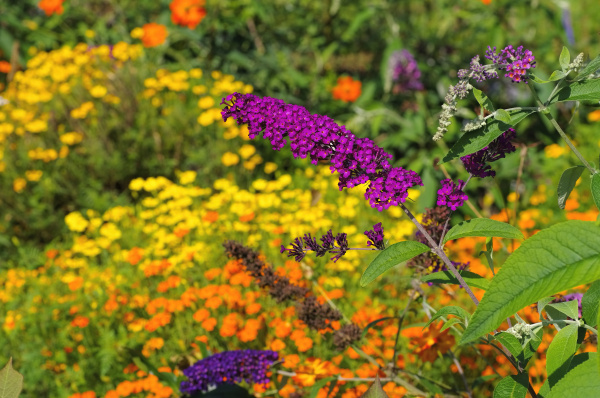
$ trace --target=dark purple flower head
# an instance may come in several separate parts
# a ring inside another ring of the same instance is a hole
[[[382,210],[405,201],[408,195],[407,190],[416,185],[423,185],[421,178],[414,171],[406,170],[400,167],[392,168],[389,162],[392,156],[366,138],[358,138],[343,126],[339,126],[330,117],[310,113],[303,107],[286,103],[281,100],[268,97],[261,98],[251,94],[234,93],[223,99],[224,108],[221,115],[225,121],[230,117],[234,118],[238,124],[248,124],[250,138],[254,138],[262,132],[263,138],[268,139],[275,150],[281,150],[289,140],[293,156],[303,158],[310,157],[312,163],[316,164],[320,161],[328,161],[331,165],[331,171],[339,173],[338,186],[340,190],[369,182],[365,197],[373,207]]]
[[[411,53],[407,49],[393,52],[389,60],[389,67],[392,76],[392,80],[396,83],[394,88],[395,92],[414,91],[421,90],[423,89],[423,85],[420,80],[421,74],[417,62]]]
[[[188,380],[181,383],[180,389],[181,393],[190,394],[207,391],[209,387],[213,387],[223,384],[232,384],[244,381],[250,384],[266,384],[270,381],[267,375],[268,369],[270,365],[279,359],[278,353],[273,351],[247,350],[237,350],[218,353],[206,358],[202,359],[183,371]]]
[[[484,148],[472,154],[460,158],[469,173],[475,177],[484,178],[488,176],[492,177],[496,175],[495,171],[491,169],[490,163],[505,157],[508,154],[516,151],[516,149],[511,142],[515,137],[516,133],[514,129],[510,128]]]
[[[326,252],[334,247],[334,243],[335,239],[332,233],[331,229],[319,239],[322,241],[322,247],[325,251]],[[321,254],[324,255],[324,254],[325,253]]]
[[[465,186],[464,181],[458,179],[458,184],[456,184],[450,179],[445,179],[441,181],[442,188],[438,190],[437,206],[448,206],[453,211],[464,204],[468,197],[461,189]]]
[[[489,45],[485,57],[506,70],[505,77],[511,78],[513,82],[517,83],[522,81],[527,83],[527,79],[525,75],[528,70],[536,67],[535,58],[530,50],[525,50],[522,45],[515,49],[511,44],[502,50],[497,55],[496,51],[496,47],[492,48]]]
[[[334,250],[330,250],[330,253],[335,254],[337,254],[335,256],[331,258],[334,262],[338,262],[336,261],[343,256],[347,251],[349,247],[347,239],[347,234],[345,233],[338,233],[338,234],[335,239],[337,246]]]
[[[384,238],[384,234],[382,226],[382,222],[374,225],[372,230],[368,230],[363,233],[368,237],[367,245],[368,247],[372,246],[379,250],[385,250]]]

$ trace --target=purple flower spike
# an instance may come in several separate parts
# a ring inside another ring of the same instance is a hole
[[[268,369],[270,365],[279,359],[278,353],[273,351],[247,350],[240,350],[236,351],[229,351],[218,353],[206,358],[202,359],[183,371],[184,375],[190,380],[181,382],[180,391],[186,394],[192,394],[207,391],[209,387],[213,387],[224,384],[232,384],[244,381],[250,384],[268,384],[270,380],[267,376]]]
[[[263,138],[268,139],[275,150],[281,150],[289,140],[294,157],[306,158],[310,157],[312,163],[316,164],[320,161],[329,161],[331,171],[339,174],[338,186],[340,190],[369,182],[365,197],[372,207],[382,210],[405,201],[408,195],[407,190],[416,185],[424,185],[416,172],[404,169],[400,167],[392,168],[389,162],[392,156],[366,138],[358,138],[343,126],[339,126],[329,117],[310,113],[303,107],[289,104],[277,99],[267,97],[261,98],[251,94],[234,93],[223,99],[224,108],[222,114],[224,122],[231,116],[240,124],[248,124],[250,138],[252,139],[262,133]]]
[[[368,247],[372,246],[379,250],[385,250],[384,238],[384,234],[382,226],[382,222],[374,225],[372,230],[368,230],[363,233],[370,239],[366,242]]]
[[[527,79],[525,75],[528,70],[536,67],[535,58],[530,50],[525,50],[522,45],[515,49],[510,45],[501,50],[499,54],[496,54],[496,47],[492,48],[488,46],[488,50],[486,52],[486,58],[490,59],[493,63],[505,68],[506,72],[505,77],[511,78],[513,82],[517,83],[522,81],[527,83]]]
[[[516,149],[511,142],[516,137],[516,133],[514,129],[510,128],[484,148],[472,154],[460,158],[466,169],[472,176],[477,177],[484,178],[488,176],[494,177],[496,173],[488,163],[490,163],[505,157],[508,154],[516,151]]]
[[[417,91],[423,89],[423,85],[420,80],[421,72],[415,59],[411,53],[408,50],[404,49],[402,50],[393,52],[389,60],[388,66],[392,76],[392,80],[396,83],[394,87],[394,92]]]
[[[464,204],[468,197],[461,189],[465,186],[464,181],[460,180],[457,185],[450,179],[441,180],[442,188],[438,190],[437,206],[448,206],[453,211]]]

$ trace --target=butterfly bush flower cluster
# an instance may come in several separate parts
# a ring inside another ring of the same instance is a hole
[[[515,146],[510,142],[515,139],[516,134],[515,130],[510,128],[484,148],[472,154],[461,157],[461,159],[467,171],[474,177],[484,178],[489,176],[493,177],[497,174],[488,163],[490,163],[503,158],[508,154],[516,151]]]
[[[441,181],[442,188],[438,190],[438,194],[437,203],[438,206],[447,206],[453,211],[462,206],[468,197],[462,190],[466,185],[464,181],[458,179],[458,183],[456,184],[450,179],[445,179]]]
[[[270,365],[279,360],[279,353],[272,351],[251,350],[245,350],[229,351],[218,353],[206,358],[202,359],[183,371],[188,380],[182,382],[180,388],[181,392],[188,394],[192,394],[206,391],[211,387],[215,387],[224,384],[232,384],[244,381],[251,384],[268,384],[270,380],[267,374]]]
[[[346,233],[339,233],[334,237],[332,230],[330,230],[320,238],[321,244],[318,243],[316,238],[311,236],[311,234],[305,234],[303,238],[296,238],[291,243],[292,248],[287,248],[282,244],[280,253],[288,252],[287,257],[294,257],[297,262],[301,261],[309,251],[314,251],[317,257],[321,257],[328,253],[336,255],[330,259],[335,262],[345,254],[349,249]],[[372,230],[365,231],[364,234],[368,237],[367,246],[373,248],[373,250],[385,250],[383,227],[381,223],[374,225]]]
[[[481,65],[479,54],[472,58],[468,69],[462,69],[458,71],[457,75],[459,79],[458,83],[450,87],[444,101],[439,119],[438,128],[432,140],[441,140],[451,124],[451,120],[457,111],[457,100],[466,98],[473,88],[470,83],[470,79],[481,82],[491,79],[499,78],[498,71],[503,70],[506,72],[505,77],[509,78],[516,83],[523,82],[527,83],[527,71],[536,67],[535,58],[530,50],[525,50],[522,45],[515,49],[511,44],[503,49],[498,54],[495,47],[488,46],[484,57],[490,60],[493,64]],[[477,129],[485,125],[485,120],[479,119],[474,123],[470,123],[465,126],[465,131]]]
[[[338,186],[340,190],[354,187],[361,184],[369,183],[365,196],[372,207],[381,210],[405,202],[408,195],[408,189],[416,185],[423,185],[421,178],[416,172],[399,167],[392,167],[389,162],[392,156],[367,138],[358,138],[343,126],[339,126],[329,117],[310,113],[307,109],[301,106],[286,104],[284,101],[269,97],[261,98],[252,94],[233,93],[221,101],[225,106],[222,112],[223,120],[234,118],[238,124],[248,124],[250,138],[253,139],[261,133],[264,138],[269,140],[274,150],[281,150],[289,140],[294,157],[305,158],[309,157],[314,165],[323,160],[329,162],[331,171],[339,173]]]
[[[404,49],[402,50],[393,52],[390,57],[388,66],[391,73],[392,81],[395,83],[394,88],[394,92],[396,93],[408,91],[417,91],[423,89],[423,85],[420,80],[421,76],[421,72],[413,55],[408,50]]]

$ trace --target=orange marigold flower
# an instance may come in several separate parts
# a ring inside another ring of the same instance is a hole
[[[71,323],[71,326],[75,327],[84,328],[88,326],[89,324],[89,318],[88,318],[84,316],[79,316],[79,315],[75,317]]]
[[[204,7],[201,7],[205,4],[205,0],[173,0],[170,5],[171,17],[172,22],[177,25],[186,26],[190,29],[194,29],[202,20],[206,15],[206,11]]]
[[[600,110],[596,110],[588,114],[588,121],[591,122],[595,122],[600,121]]]
[[[341,100],[344,102],[354,102],[360,97],[361,93],[361,88],[362,84],[359,80],[354,80],[349,76],[338,78],[337,84],[333,89],[333,98]]]
[[[104,306],[104,310],[109,313],[110,313],[116,310],[119,306],[118,302],[111,298],[106,302]]]
[[[301,352],[305,352],[312,348],[313,344],[313,340],[309,337],[304,337],[295,341],[296,346],[297,346],[299,351]]]
[[[7,74],[9,73],[11,69],[11,65],[9,62],[5,61],[0,61],[0,73],[4,73]]]
[[[207,331],[210,332],[214,329],[217,323],[217,321],[216,319],[211,317],[207,319],[201,323],[201,327]]]
[[[255,214],[254,212],[250,212],[250,213],[243,215],[239,217],[240,222],[247,222],[252,220],[255,218]]]
[[[137,265],[139,262],[143,257],[143,249],[137,247],[133,247],[128,253],[127,256],[127,261],[132,265]]]
[[[285,349],[286,345],[283,341],[279,339],[276,339],[271,343],[270,348],[271,350],[276,351],[280,351],[284,349]]]
[[[148,48],[151,47],[155,47],[164,43],[168,34],[165,26],[160,24],[154,23],[149,23],[142,27],[143,31],[143,35],[141,39],[144,46]]]
[[[429,362],[434,362],[439,353],[444,354],[453,346],[455,341],[454,336],[450,334],[450,328],[440,333],[443,323],[444,322],[440,322],[436,325],[431,325],[426,331],[421,333],[412,340],[411,344],[416,347],[414,352],[424,361]]]
[[[38,3],[38,7],[44,11],[46,15],[46,16],[50,16],[55,13],[58,14],[62,14],[64,10],[62,5],[64,0],[42,0]]]
[[[212,223],[217,221],[219,217],[219,213],[215,211],[208,211],[202,218],[202,220],[207,222]]]
[[[492,0],[481,0],[482,3],[486,5],[487,5],[491,4]]]

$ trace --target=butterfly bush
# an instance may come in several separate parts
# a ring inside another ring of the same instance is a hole
[[[369,183],[365,196],[372,207],[380,211],[405,202],[408,196],[408,189],[416,185],[423,185],[421,178],[416,172],[399,167],[391,167],[389,160],[393,157],[367,138],[358,138],[343,126],[336,124],[333,119],[327,116],[312,114],[304,107],[285,103],[281,100],[269,97],[261,98],[252,94],[233,93],[221,101],[225,106],[222,112],[223,120],[234,118],[238,124],[248,124],[250,138],[253,139],[262,133],[263,138],[268,139],[274,150],[281,150],[289,140],[294,158],[310,158],[313,164],[323,161],[329,162],[331,171],[339,173],[338,189],[354,187],[361,184]]]
[[[415,59],[411,53],[408,50],[405,49],[393,52],[390,57],[388,67],[391,73],[392,81],[395,83],[394,88],[394,92],[417,91],[423,89],[423,85],[420,80],[421,76],[421,72]]]
[[[460,158],[467,171],[474,177],[484,178],[489,176],[493,177],[497,174],[488,163],[490,163],[503,158],[508,154],[516,151],[516,149],[511,142],[516,137],[516,133],[514,129],[510,128],[484,148],[472,154]]]

